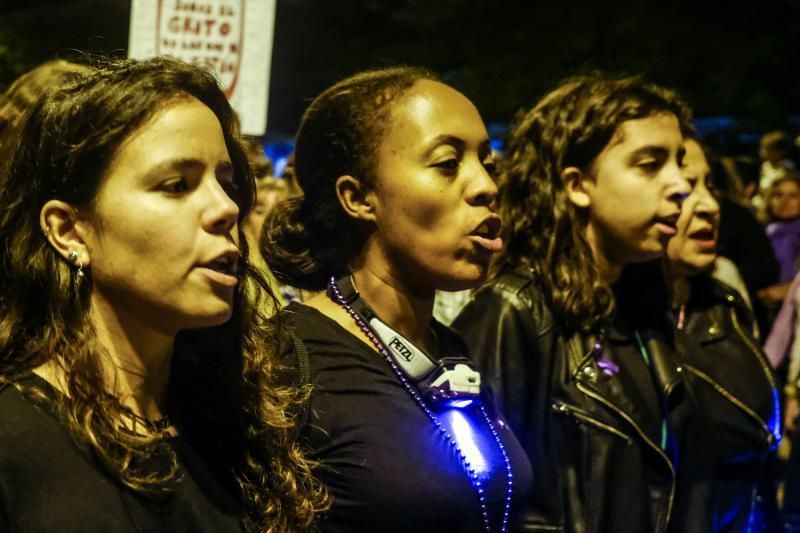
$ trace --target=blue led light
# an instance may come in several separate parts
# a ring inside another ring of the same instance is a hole
[[[482,452],[479,443],[479,437],[469,418],[464,413],[461,409],[454,408],[442,411],[439,415],[441,421],[450,431],[452,436],[472,466],[476,474],[483,477],[490,473],[490,466],[489,462]]]
[[[479,438],[483,433],[474,431],[467,414],[471,410],[450,408],[439,414],[434,414],[419,393],[409,382],[382,342],[366,322],[347,303],[338,288],[335,277],[330,277],[329,288],[333,294],[334,301],[344,308],[363,332],[377,348],[405,389],[459,456],[463,467],[479,499],[484,528],[487,533],[494,531],[490,520],[487,496],[482,484],[490,475],[488,462],[480,451]],[[486,425],[489,435],[483,435],[487,439],[491,437],[489,448],[495,448],[506,471],[506,494],[502,519],[498,529],[499,533],[507,533],[513,492],[513,474],[510,460],[501,439],[484,407],[480,402],[476,402],[474,411]],[[449,412],[458,416],[446,416]],[[471,461],[480,461],[475,465]]]
[[[777,389],[773,388],[772,392],[773,398],[773,411],[771,419],[767,423],[775,439],[773,446],[773,450],[779,446],[782,437],[781,432],[781,424],[782,416],[779,397]]]
[[[458,409],[467,407],[473,404],[474,400],[472,399],[455,399],[447,402],[447,406],[449,407]]]

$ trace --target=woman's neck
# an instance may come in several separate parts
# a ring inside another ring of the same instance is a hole
[[[369,307],[388,325],[430,354],[438,354],[438,345],[431,329],[432,316],[435,291],[415,291],[386,269],[372,266],[365,262],[351,266],[352,276],[357,290]],[[352,334],[374,349],[373,344],[352,318],[339,304],[332,301],[325,293],[320,293],[304,303],[316,309],[330,318]]]
[[[166,413],[173,346],[175,334],[168,334],[142,322],[134,315],[109,304],[106,300],[93,295],[90,314],[95,330],[100,365],[106,391],[115,396],[120,403],[142,417],[150,419],[161,419]],[[53,364],[46,364],[34,371],[60,390],[66,392],[63,373]]]
[[[688,277],[681,275],[675,275],[672,277],[671,296],[671,305],[672,309],[677,309],[688,304],[691,294],[691,286]]]
[[[617,281],[620,277],[623,269],[625,265],[622,261],[618,261],[613,255],[608,252],[610,247],[603,244],[602,240],[594,230],[591,224],[587,228],[586,233],[586,237],[589,244],[600,275],[606,283],[611,284]]]
[[[351,272],[357,290],[369,307],[387,324],[407,338],[430,353],[436,351],[436,344],[431,327],[435,291],[414,290],[397,277],[386,271],[377,271],[364,266]]]

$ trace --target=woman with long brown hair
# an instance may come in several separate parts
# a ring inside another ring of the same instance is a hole
[[[263,315],[261,299],[270,298],[264,282],[249,265],[239,223],[252,206],[253,180],[235,129],[232,110],[211,74],[171,59],[103,61],[42,97],[28,114],[21,138],[0,188],[0,524],[4,531],[242,531],[245,527],[263,531],[295,531],[307,527],[324,498],[294,440],[290,410],[298,395],[274,382],[274,331]]]
[[[667,320],[659,268],[635,268],[664,254],[678,218],[682,199],[690,188],[681,175],[683,135],[688,123],[688,108],[671,92],[637,78],[614,79],[601,75],[586,75],[567,80],[520,116],[510,135],[500,181],[500,213],[507,222],[503,234],[506,246],[496,259],[497,273],[477,292],[454,323],[473,348],[484,374],[491,377],[508,420],[527,452],[536,476],[524,526],[534,531],[641,533],[668,531],[676,478],[675,441],[680,420],[681,382],[676,363],[670,355],[671,327]]]

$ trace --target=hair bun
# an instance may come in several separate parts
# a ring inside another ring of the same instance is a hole
[[[280,281],[299,288],[316,291],[322,290],[326,287],[329,277],[336,271],[336,267],[310,251],[319,246],[325,248],[336,245],[329,236],[317,235],[313,228],[320,226],[304,216],[306,198],[302,195],[285,200],[276,206],[266,220],[259,245],[263,256],[273,273]]]

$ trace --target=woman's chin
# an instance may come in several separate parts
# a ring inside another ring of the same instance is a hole
[[[488,268],[476,268],[471,272],[459,272],[459,274],[443,281],[436,289],[441,291],[452,292],[466,290],[475,288],[481,285],[487,278]]]
[[[227,322],[232,316],[233,311],[232,306],[221,306],[212,306],[202,309],[195,309],[191,315],[183,317],[184,326],[181,330],[206,328],[219,326]]]

